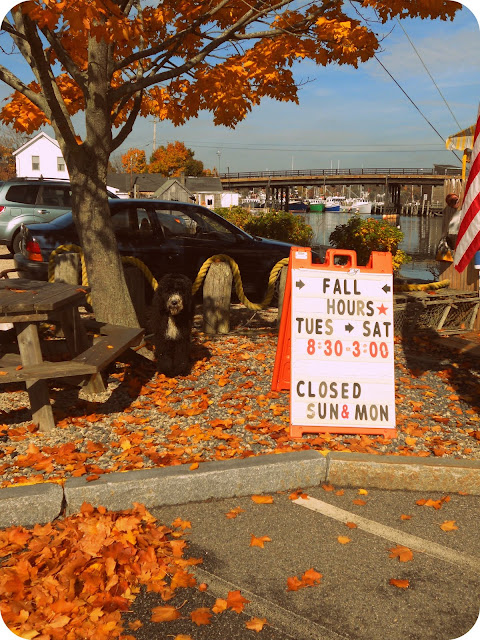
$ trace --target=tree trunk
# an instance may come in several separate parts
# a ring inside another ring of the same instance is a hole
[[[85,141],[80,144],[70,141],[67,145],[67,138],[54,119],[52,122],[66,162],[72,187],[73,215],[84,255],[94,314],[98,321],[130,327],[138,327],[139,323],[129,294],[115,236],[113,231],[106,189],[107,171],[112,142],[111,108],[108,98],[108,90],[110,85],[111,51],[108,44],[93,37],[88,40],[88,80],[85,95],[85,122],[86,130]]]
[[[138,327],[139,323],[129,294],[115,236],[112,229],[105,183],[98,179],[96,172],[92,175],[77,171],[70,171],[72,190],[74,217],[85,259],[88,281],[91,288],[92,305],[97,321],[131,327]]]

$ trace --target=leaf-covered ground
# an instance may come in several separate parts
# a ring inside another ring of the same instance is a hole
[[[208,337],[197,328],[194,333],[193,366],[189,376],[172,379],[156,374],[153,363],[138,356],[127,362],[118,362],[110,371],[107,391],[93,401],[70,387],[52,387],[51,394],[57,428],[52,435],[41,434],[31,422],[27,395],[22,385],[5,385],[0,396],[0,469],[3,487],[15,484],[50,481],[60,482],[69,477],[86,476],[90,481],[105,473],[188,463],[195,466],[202,461],[228,459],[311,448],[323,451],[352,451],[364,453],[480,459],[480,386],[479,363],[433,345],[423,337],[407,342],[397,339],[395,345],[397,437],[392,439],[381,436],[320,434],[305,435],[301,441],[289,437],[289,392],[271,392],[271,383],[277,340],[273,314],[258,314],[247,326],[239,326],[234,333],[224,336]]]

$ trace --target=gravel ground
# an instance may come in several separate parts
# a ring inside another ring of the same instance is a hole
[[[3,445],[0,455],[1,486],[48,481],[61,481],[67,477],[84,475],[93,480],[102,473],[232,458],[311,448],[323,451],[351,451],[378,454],[480,459],[480,386],[479,363],[437,347],[418,337],[407,344],[398,339],[395,346],[397,437],[392,439],[377,435],[355,435],[313,434],[296,441],[289,437],[289,393],[270,390],[277,339],[275,309],[254,313],[242,308],[235,308],[232,317],[233,332],[225,336],[208,337],[200,331],[200,317],[195,321],[192,373],[172,380],[156,374],[153,362],[130,351],[129,359],[111,366],[108,373],[108,390],[101,395],[90,397],[69,387],[50,386],[56,426],[54,434],[41,434],[31,422],[28,397],[22,385],[6,384],[0,397],[0,440]]]

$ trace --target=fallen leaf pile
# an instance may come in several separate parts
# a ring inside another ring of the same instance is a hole
[[[5,558],[0,567],[0,609],[4,621],[13,632],[28,640],[73,640],[78,639],[109,640],[113,638],[131,639],[133,636],[123,635],[122,612],[128,609],[143,585],[147,585],[147,590],[156,592],[165,600],[171,599],[178,588],[196,585],[196,580],[187,570],[188,565],[197,564],[198,560],[185,560],[182,556],[186,543],[178,537],[182,534],[175,529],[157,525],[153,516],[139,503],[131,511],[113,512],[84,503],[80,513],[60,521],[28,529],[15,526],[0,532],[0,557]]]
[[[91,482],[104,473],[186,464],[193,474],[203,460],[222,460],[298,450],[343,451],[378,454],[480,459],[480,379],[477,364],[416,339],[412,346],[398,340],[395,346],[397,437],[392,439],[379,435],[305,434],[301,440],[291,440],[289,433],[289,392],[271,391],[271,385],[277,340],[276,332],[266,330],[252,335],[233,334],[211,338],[197,331],[194,335],[193,366],[190,375],[172,379],[156,374],[153,363],[133,364],[118,362],[109,379],[109,389],[96,403],[78,395],[78,390],[50,385],[56,425],[54,433],[42,435],[31,422],[28,400],[23,384],[2,386],[7,393],[0,394],[0,471],[4,486],[48,481],[62,483],[68,477],[84,477]]]

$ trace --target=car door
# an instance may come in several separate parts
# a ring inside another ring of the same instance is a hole
[[[112,213],[112,224],[121,256],[130,256],[139,260],[148,267],[154,277],[158,279],[159,274],[163,273],[166,267],[166,258],[163,249],[163,237],[155,222],[150,206],[146,203],[135,203],[120,199],[110,204]]]
[[[214,255],[224,253],[230,254],[237,245],[237,238],[229,227],[209,218],[205,208],[178,202],[165,202],[155,204],[154,212],[157,223],[161,228],[165,237],[164,247],[168,271],[182,273],[194,280],[205,260]]]
[[[70,185],[41,184],[36,203],[37,205],[34,212],[35,221],[42,223],[48,222],[72,210],[72,194]]]

